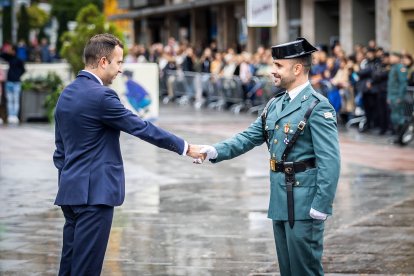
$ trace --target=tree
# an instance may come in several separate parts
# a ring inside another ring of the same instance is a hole
[[[77,1],[69,0],[51,0],[50,2],[52,7],[51,11],[51,15],[56,17],[59,26],[58,31],[58,38],[60,38],[64,32],[68,31],[67,22],[75,20],[78,13],[82,8],[89,4],[94,4],[101,12],[103,8],[103,0],[75,0]],[[62,45],[61,40],[57,40],[57,50],[60,51]]]
[[[11,43],[12,41],[12,26],[11,22],[12,18],[12,9],[10,4],[8,5],[3,6],[2,16],[1,16],[3,20],[2,25],[2,31],[3,41]]]
[[[39,34],[44,36],[44,29],[45,25],[49,22],[50,17],[48,13],[41,9],[39,7],[37,4],[33,4],[27,8],[25,5],[21,5],[17,17],[19,22],[18,33],[18,40],[22,39],[27,43],[29,39],[29,32],[34,29],[39,30]]]
[[[27,10],[29,18],[29,25],[31,29],[39,29],[43,27],[48,23],[49,19],[49,14],[43,10],[39,8],[38,4],[34,4],[27,8]]]
[[[90,4],[80,10],[76,20],[77,25],[74,31],[67,31],[61,36],[62,47],[60,52],[62,57],[66,59],[70,65],[72,69],[76,73],[84,68],[84,64],[82,59],[83,55],[83,50],[88,40],[94,35],[101,33],[109,33],[114,35],[124,41],[124,38],[122,34],[113,23],[106,22],[104,16],[95,5]]]
[[[29,39],[30,26],[29,19],[29,15],[27,9],[25,5],[21,5],[17,16],[19,24],[18,27],[18,34],[17,32],[18,41],[23,40],[27,43],[28,43]]]

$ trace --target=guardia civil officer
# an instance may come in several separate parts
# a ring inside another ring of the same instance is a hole
[[[390,57],[391,68],[388,75],[387,92],[387,100],[391,110],[391,122],[396,134],[394,142],[400,144],[401,144],[401,137],[405,130],[404,127],[406,122],[405,120],[406,118],[404,112],[404,97],[406,93],[407,83],[407,69],[401,62],[401,54],[395,52],[391,52]]]
[[[302,37],[294,41],[272,47],[274,63],[272,74],[276,86],[285,88],[286,92],[272,99],[261,116],[244,131],[228,139],[211,146],[203,146],[200,152],[213,163],[234,158],[266,142],[269,150],[270,180],[271,187],[268,217],[273,220],[273,228],[280,271],[282,276],[323,275],[322,261],[324,222],[328,215],[332,215],[332,206],[337,186],[340,170],[340,159],[336,115],[334,109],[325,97],[315,92],[308,80],[308,75],[311,65],[311,53],[318,50]],[[204,160],[196,159],[194,163],[200,163]]]

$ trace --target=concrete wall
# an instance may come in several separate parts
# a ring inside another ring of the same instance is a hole
[[[390,15],[390,0],[376,0],[376,14],[375,23],[376,27],[375,34],[377,44],[384,48],[387,51],[389,51],[391,43],[390,38],[391,40],[390,33],[391,28]]]
[[[365,45],[366,45],[370,39],[375,39],[375,4],[374,0],[353,0],[353,23],[354,21],[353,30],[353,44],[359,43]]]
[[[331,14],[334,12],[331,7],[328,7],[326,3],[330,2],[315,2],[315,44],[325,44],[330,46],[330,39],[335,36],[339,37],[339,18]],[[336,12],[339,13],[339,6]]]
[[[301,36],[305,37],[311,44],[315,44],[316,40],[315,23],[315,7],[314,0],[302,0],[301,9]]]
[[[354,23],[352,10],[353,8],[353,0],[340,0],[340,6],[339,4],[340,14],[340,27],[339,31],[340,41],[342,47],[347,55],[351,54],[353,51],[354,40],[353,39],[353,27]]]
[[[414,21],[414,0],[392,0],[391,3],[391,50],[396,51],[400,51],[404,50],[410,52],[408,53],[414,54],[414,28],[409,28],[407,24],[409,20],[410,21]]]

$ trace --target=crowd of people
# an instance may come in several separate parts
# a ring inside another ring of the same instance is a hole
[[[366,45],[355,45],[353,53],[347,55],[338,42],[330,48],[324,47],[319,47],[319,51],[313,54],[313,62],[309,80],[316,90],[328,98],[335,109],[340,123],[345,124],[351,119],[357,116],[365,116],[366,122],[360,130],[364,132],[372,132],[381,135],[388,133],[396,134],[400,127],[395,118],[400,115],[398,109],[402,109],[405,93],[392,92],[395,86],[399,86],[401,91],[406,91],[407,86],[414,86],[414,74],[413,57],[407,52],[387,52],[372,40]],[[222,51],[218,50],[215,43],[201,51],[192,47],[187,43],[177,43],[172,37],[166,45],[154,44],[148,49],[141,45],[134,45],[130,48],[125,60],[130,63],[139,62],[155,62],[159,65],[162,81],[164,73],[171,70],[181,70],[185,72],[200,72],[214,76],[206,79],[212,83],[218,78],[232,78],[236,77],[240,80],[244,95],[243,100],[254,104],[254,100],[258,93],[263,92],[254,80],[255,77],[271,80],[270,74],[273,63],[270,48],[258,47],[255,53],[240,52],[233,48]],[[174,90],[166,78],[167,97],[174,97]],[[398,67],[397,76],[389,79],[393,67]],[[202,95],[207,96],[204,90]]]
[[[13,45],[7,42],[4,43],[2,47],[2,51],[10,47],[15,47],[16,55],[20,60],[24,62],[41,63],[46,63],[59,62],[60,60],[55,47],[50,44],[47,38],[43,38],[39,41],[31,41],[29,45],[23,40],[19,40],[17,44]]]
[[[339,43],[329,47],[321,47],[312,56],[312,66],[310,74],[310,82],[316,90],[328,98],[335,109],[340,123],[345,124],[355,117],[364,116],[365,124],[360,130],[364,132],[374,131],[380,135],[388,133],[398,133],[402,127],[398,122],[403,114],[397,110],[402,109],[401,104],[406,96],[403,92],[392,93],[393,86],[402,81],[400,91],[407,91],[406,86],[414,86],[414,74],[413,57],[408,53],[387,52],[376,44],[372,39],[366,46],[360,45],[355,45],[353,53],[347,55]],[[236,88],[240,91],[240,100],[244,103],[243,107],[251,107],[257,105],[263,105],[275,92],[272,83],[271,73],[273,61],[270,49],[260,46],[253,54],[235,47],[220,51],[214,41],[204,49],[195,48],[185,42],[178,43],[174,38],[170,38],[167,44],[156,43],[147,48],[139,44],[135,44],[129,49],[125,59],[125,63],[136,63],[153,62],[159,64],[161,87],[165,87],[165,91],[160,92],[165,102],[173,100],[183,95],[174,90],[174,83],[178,79],[170,73],[179,71],[187,74],[201,73],[201,98],[208,98],[210,90],[220,90],[220,79],[236,79],[240,85]],[[55,58],[54,51],[46,39],[42,39],[36,47],[27,47],[22,41],[13,47],[7,45],[3,46],[3,53],[13,52],[14,60],[37,62],[53,62]],[[196,95],[193,83],[184,83],[191,101],[196,99]],[[392,67],[399,67],[397,74],[393,79],[389,79]],[[264,93],[264,86],[270,89],[270,93]]]

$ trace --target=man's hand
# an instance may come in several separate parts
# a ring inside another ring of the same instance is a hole
[[[195,159],[203,158],[203,155],[200,151],[202,147],[201,145],[194,145],[188,144],[188,149],[186,155],[191,157]]]
[[[200,164],[204,162],[204,160],[216,159],[218,154],[216,149],[212,146],[208,145],[200,145],[200,154],[203,156],[200,158],[195,158],[193,161],[193,163]]]

